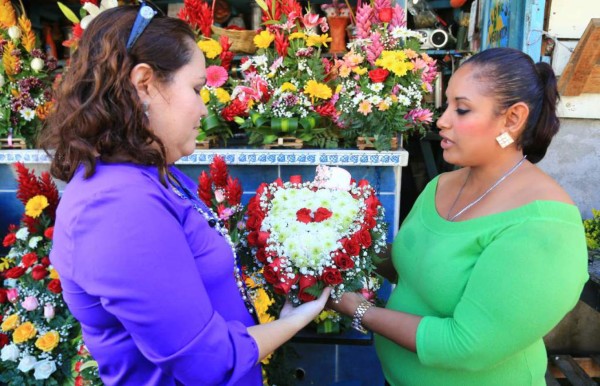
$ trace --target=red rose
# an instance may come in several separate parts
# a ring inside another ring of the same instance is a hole
[[[255,257],[259,262],[264,263],[266,262],[266,254],[264,248],[259,248],[256,252],[256,253]]]
[[[332,212],[329,210],[323,207],[319,207],[315,213],[314,216],[314,221],[317,222],[321,222],[328,219],[332,216]]]
[[[357,233],[357,240],[364,248],[368,248],[371,246],[372,242],[370,231],[364,228]]]
[[[251,211],[253,212],[248,212],[248,219],[246,223],[246,227],[251,230],[255,231],[259,230],[264,219],[264,215],[263,212],[259,211]]]
[[[275,284],[279,281],[279,276],[281,269],[281,258],[277,258],[272,261],[273,262],[265,266],[263,271],[263,275],[268,283]]]
[[[294,183],[298,184],[302,183],[302,176],[300,175],[292,175],[294,176],[290,176],[290,180],[288,180],[292,183]]]
[[[367,207],[366,214],[369,216],[374,217],[377,215],[378,211],[378,207],[380,206],[380,202],[375,195],[370,195],[365,201],[365,203]]]
[[[53,226],[48,228],[44,231],[44,236],[49,239],[52,240],[53,238],[54,227]]]
[[[274,182],[276,186],[281,187],[283,186],[283,183],[282,179],[278,177]]]
[[[42,265],[36,265],[33,269],[31,273],[32,278],[37,281],[44,279],[48,274],[49,273],[47,269]]]
[[[259,231],[257,237],[257,246],[259,247],[263,247],[266,245],[267,241],[270,236],[270,233],[268,232]]]
[[[287,273],[286,273],[280,277],[278,282],[273,285],[275,293],[277,293],[283,295],[287,295],[291,289],[291,286],[298,282],[298,275],[295,275],[291,278],[287,276]]]
[[[364,228],[368,229],[372,229],[376,226],[376,222],[374,218],[371,216],[365,216],[363,223]]]
[[[24,274],[26,270],[24,267],[18,266],[10,269],[5,272],[5,277],[11,279],[15,279],[19,278]]]
[[[269,185],[263,182],[258,187],[256,191],[257,195],[262,195],[267,187]]]
[[[37,263],[38,259],[38,257],[36,253],[32,252],[24,255],[23,254],[22,260],[22,264],[27,268],[31,266],[36,263]]]
[[[56,294],[60,294],[62,292],[62,288],[61,283],[59,279],[52,279],[48,284],[48,290]]]
[[[307,224],[311,222],[312,222],[311,214],[311,210],[307,208],[302,208],[297,211],[296,216],[296,220],[303,223]]]
[[[253,246],[257,246],[258,236],[258,232],[256,231],[252,231],[248,233],[247,239],[248,245]]]
[[[342,270],[347,270],[353,268],[355,264],[351,257],[344,253],[340,251],[337,251],[336,255],[334,257],[334,262],[339,269]]]
[[[46,267],[47,267],[51,264],[50,259],[46,256],[41,259],[41,264]]]
[[[3,246],[5,247],[9,247],[13,245],[16,241],[16,234],[14,233],[8,233],[3,240]]]
[[[6,334],[2,333],[0,333],[0,348],[1,348],[5,346],[9,343],[9,338]]]
[[[7,302],[8,301],[7,296],[7,290],[4,288],[0,288],[0,304],[3,304]],[[0,317],[2,316],[0,313]]]
[[[360,252],[360,246],[358,242],[355,239],[345,238],[342,242],[343,247],[348,255],[351,256],[357,256]]]
[[[378,15],[381,22],[388,23],[392,20],[393,14],[393,8],[387,7],[385,8],[381,8],[379,11]]]
[[[306,276],[302,275],[299,280],[299,288],[298,297],[302,302],[306,302],[311,301],[316,299],[316,297],[305,292],[306,289],[311,287],[317,283],[317,278],[313,276]]]
[[[389,75],[389,71],[385,69],[379,68],[378,69],[370,70],[368,73],[369,77],[373,83],[381,83],[385,81]]]
[[[340,284],[344,281],[339,270],[335,268],[329,267],[328,267],[324,269],[322,276],[322,280],[327,284],[334,285]]]

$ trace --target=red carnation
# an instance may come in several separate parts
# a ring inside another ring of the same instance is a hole
[[[302,275],[299,280],[299,288],[298,297],[302,302],[306,302],[311,301],[316,299],[316,297],[305,292],[306,289],[311,287],[317,283],[317,278],[313,276],[306,276]]]
[[[296,217],[297,221],[301,222],[306,224],[312,222],[311,214],[311,210],[307,208],[303,208],[299,210],[298,210],[296,214]]]
[[[26,269],[26,268],[19,266],[8,269],[4,274],[5,277],[11,279],[15,279],[19,278],[25,273]]]
[[[333,285],[341,284],[343,281],[343,279],[339,270],[335,268],[330,267],[326,267],[323,272],[322,277],[322,279],[326,284]]]
[[[302,183],[302,176],[300,175],[292,175],[294,176],[290,176],[290,180],[288,180],[292,183],[294,183],[298,184]]]
[[[343,239],[342,244],[348,255],[353,256],[357,256],[360,252],[360,246],[358,242],[352,238],[347,238]]]
[[[227,166],[224,160],[221,156],[215,156],[209,167],[210,171],[210,176],[215,186],[220,188],[225,187],[227,183],[227,179],[228,175]]]
[[[319,207],[315,213],[314,216],[314,222],[320,222],[324,221],[328,219],[332,216],[332,212],[329,210],[323,207]]]
[[[368,73],[369,77],[373,83],[381,83],[385,81],[389,75],[389,71],[385,69],[381,68],[376,68],[378,69],[370,70]]]
[[[334,262],[339,269],[342,270],[347,270],[353,268],[355,264],[351,257],[346,254],[338,250],[334,257]]]
[[[62,288],[61,283],[59,279],[52,279],[48,284],[48,290],[56,294],[60,294],[62,292]]]
[[[5,333],[0,333],[0,348],[4,347],[5,346],[9,343],[9,339],[8,335],[4,334]]]
[[[48,228],[44,231],[44,236],[49,239],[52,240],[53,238],[54,227],[53,226]]]
[[[34,280],[38,281],[44,279],[48,274],[49,273],[47,269],[42,265],[36,265],[32,270],[31,275]]]
[[[6,235],[3,240],[3,246],[5,247],[9,247],[13,245],[16,241],[16,234],[14,233],[10,233]]]
[[[381,21],[381,22],[388,23],[392,20],[393,14],[393,8],[389,7],[385,7],[387,8],[381,8],[379,11],[378,16]]]
[[[27,268],[31,266],[36,263],[37,263],[38,259],[38,257],[36,253],[32,252],[24,255],[23,254],[22,261],[21,259],[23,265]]]

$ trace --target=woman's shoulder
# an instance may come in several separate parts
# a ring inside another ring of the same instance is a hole
[[[526,204],[535,201],[550,201],[559,202],[572,205],[575,205],[569,194],[565,190],[556,180],[547,174],[537,166],[533,165],[526,169],[520,177],[516,194],[516,198]]]

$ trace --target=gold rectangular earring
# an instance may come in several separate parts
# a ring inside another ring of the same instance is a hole
[[[505,148],[514,142],[514,139],[506,132],[504,132],[495,138],[498,143],[502,148]]]

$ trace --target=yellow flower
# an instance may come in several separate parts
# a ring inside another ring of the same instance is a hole
[[[332,97],[332,91],[330,87],[325,84],[316,82],[315,80],[309,80],[305,87],[304,93],[309,95],[312,98],[328,99]]]
[[[210,101],[210,92],[208,89],[204,88],[203,88],[200,93],[202,99],[204,104],[208,104]]]
[[[13,333],[13,342],[19,344],[17,343],[22,343],[36,336],[37,331],[33,323],[29,322],[25,322],[16,328]]]
[[[396,95],[392,94],[391,96],[390,94],[390,97],[393,103],[397,103],[398,101],[398,99]]]
[[[6,318],[2,323],[0,327],[4,332],[9,331],[14,329],[19,325],[20,321],[19,315],[17,314],[13,314]]]
[[[288,37],[289,40],[298,39],[306,39],[306,34],[302,32],[293,32],[295,33],[291,33]]]
[[[364,57],[351,51],[352,52],[350,52],[344,56],[344,60],[350,67],[354,67],[359,65],[364,62]]]
[[[54,279],[59,279],[59,276],[57,271],[53,268],[51,270],[50,269],[49,278]]]
[[[335,93],[338,94],[342,91],[342,85],[340,84],[339,83],[336,87]]]
[[[355,67],[351,69],[353,72],[359,75],[363,75],[368,72],[367,68],[361,67]]]
[[[224,89],[219,87],[215,90],[215,94],[219,102],[224,104],[228,103],[231,99],[230,94]]]
[[[270,315],[267,311],[269,307],[273,302],[273,298],[272,300],[267,293],[263,288],[258,288],[255,299],[254,304],[259,320],[261,324],[267,323],[274,320],[274,317]]]
[[[216,58],[217,56],[221,54],[222,50],[220,43],[215,40],[211,39],[203,40],[198,41],[197,45],[204,53],[207,58],[212,59]]]
[[[26,203],[25,210],[26,215],[35,218],[39,217],[42,213],[45,208],[49,206],[48,200],[45,196],[41,195],[37,195],[33,197]]]
[[[390,107],[390,105],[384,101],[383,101],[379,103],[377,107],[379,111],[385,111],[389,109]]]
[[[43,351],[48,352],[52,351],[59,343],[60,337],[57,331],[50,331],[37,339],[35,343],[36,347]]]
[[[370,102],[366,101],[362,101],[359,105],[358,111],[365,116],[372,112],[372,106]]]
[[[256,47],[259,48],[268,48],[275,38],[275,35],[266,30],[262,30],[260,34],[256,35],[253,40]]]
[[[314,46],[318,47],[323,46],[327,47],[327,43],[332,41],[331,36],[330,38],[328,34],[324,34],[320,35],[312,35],[308,36],[307,41],[307,46]]]
[[[340,77],[345,78],[347,78],[351,73],[351,68],[345,65],[342,65],[340,68],[339,73]]]
[[[379,66],[392,72],[397,76],[404,76],[408,71],[413,69],[414,65],[410,62],[406,62],[407,56],[403,51],[383,51],[379,59],[376,60],[375,65]]]
[[[14,258],[4,257],[0,259],[0,272],[1,272],[8,269],[14,262]]]
[[[282,92],[290,91],[293,92],[297,91],[297,88],[293,84],[289,82],[286,82],[281,85],[280,90]]]

